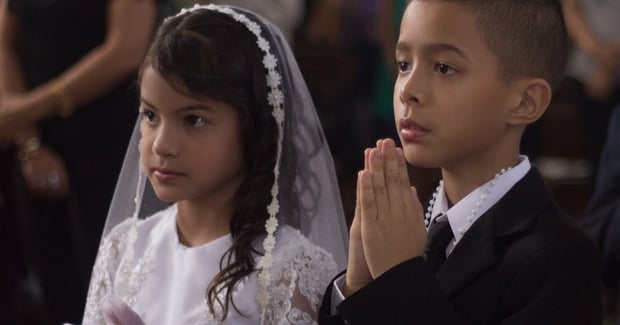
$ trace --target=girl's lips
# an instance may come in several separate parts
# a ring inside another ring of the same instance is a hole
[[[401,120],[399,124],[400,128],[399,128],[402,140],[406,142],[413,142],[427,135],[430,131],[424,128],[418,124],[412,121],[408,120]]]
[[[161,182],[170,182],[175,180],[183,176],[183,174],[169,169],[161,168],[154,168],[153,171],[154,176]]]

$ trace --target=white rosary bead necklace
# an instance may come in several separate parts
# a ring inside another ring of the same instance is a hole
[[[486,199],[491,192],[493,188],[497,183],[498,179],[507,172],[513,168],[511,167],[500,170],[494,177],[491,181],[482,195],[480,196],[472,210],[470,215],[466,219],[467,223],[464,227],[458,230],[461,236],[464,234],[466,229],[473,223],[473,221],[477,214],[480,207]],[[432,212],[439,192],[443,187],[443,180],[440,180],[438,185],[429,202],[425,216],[425,225],[428,230],[431,220]],[[456,241],[454,241],[453,245],[456,245]]]

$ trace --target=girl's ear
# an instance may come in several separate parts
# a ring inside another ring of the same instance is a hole
[[[514,125],[525,125],[532,124],[540,118],[549,106],[552,95],[552,88],[546,80],[539,78],[534,78],[521,81],[516,85],[519,96],[511,108],[507,123]]]

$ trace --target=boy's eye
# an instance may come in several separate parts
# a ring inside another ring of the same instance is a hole
[[[198,116],[192,115],[188,116],[185,119],[187,123],[188,124],[193,127],[198,127],[203,125],[206,124],[206,120],[203,118]]]
[[[398,61],[400,62],[397,62],[399,72],[405,72],[409,71],[410,67],[409,63],[402,61]]]
[[[450,66],[445,64],[440,63],[435,66],[435,71],[441,74],[448,75],[449,75],[453,74],[457,72],[456,69]]]
[[[142,111],[141,114],[142,114],[144,119],[145,119],[150,123],[158,123],[159,121],[159,117],[152,111]]]

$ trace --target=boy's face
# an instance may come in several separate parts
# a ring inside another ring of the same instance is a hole
[[[394,108],[396,125],[407,161],[415,166],[430,167],[470,166],[481,163],[505,153],[506,141],[505,133],[508,126],[506,122],[510,109],[520,98],[510,84],[500,81],[497,60],[484,41],[483,36],[478,30],[474,14],[461,5],[446,1],[420,1],[410,3],[403,17],[396,51],[399,73],[394,90]]]

